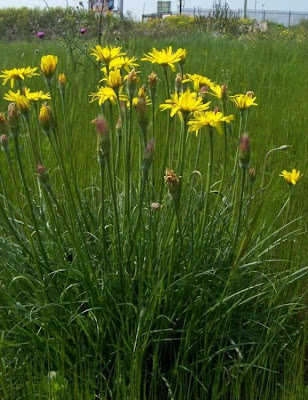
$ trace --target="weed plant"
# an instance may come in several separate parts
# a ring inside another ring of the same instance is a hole
[[[283,59],[286,53],[294,62],[302,56],[291,44],[235,43],[203,37],[197,44],[179,43],[174,50],[161,41],[156,52],[148,43],[132,40],[128,59],[121,60],[127,50],[112,46],[89,46],[88,53],[80,52],[77,62],[58,44],[37,51],[24,49],[24,58],[17,59],[15,46],[6,49],[6,63],[2,62],[4,78],[13,78],[14,87],[5,86],[4,92],[10,103],[8,112],[1,114],[1,181],[0,216],[1,286],[0,397],[4,399],[196,399],[303,400],[307,394],[307,251],[302,238],[307,226],[305,205],[300,200],[308,163],[302,154],[305,141],[303,123],[305,104],[300,101],[305,83]],[[289,82],[290,97],[283,92],[284,82]],[[271,71],[265,70],[260,58],[271,64]],[[17,75],[14,67],[22,67]]]

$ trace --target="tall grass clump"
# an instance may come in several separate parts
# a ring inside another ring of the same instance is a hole
[[[38,66],[6,66],[1,75],[7,90],[3,98],[9,102],[7,110],[0,114],[1,143],[0,212],[1,286],[0,397],[4,399],[250,399],[303,399],[307,393],[307,307],[307,261],[293,255],[300,250],[297,241],[306,229],[301,213],[294,213],[298,190],[305,178],[300,165],[285,165],[279,176],[270,175],[276,155],[290,152],[292,141],[283,141],[265,150],[261,162],[256,160],[253,116],[260,107],[261,94],[256,95],[251,87],[240,94],[231,94],[225,79],[218,83],[197,71],[188,69],[190,53],[183,48],[154,48],[138,59],[120,47],[94,45],[78,66],[62,62],[60,55],[43,54]],[[285,186],[276,197],[277,179]]]

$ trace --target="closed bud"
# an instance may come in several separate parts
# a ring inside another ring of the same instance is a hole
[[[97,133],[97,146],[98,160],[101,162],[103,158],[108,156],[110,151],[110,147],[109,128],[106,120],[103,115],[100,115],[91,122],[96,127]]]
[[[55,122],[51,108],[46,104],[48,103],[44,103],[41,107],[39,114],[39,121],[42,127],[46,133],[49,133],[55,126]]]
[[[67,83],[66,75],[64,73],[60,73],[58,76],[58,86],[61,93],[63,94],[65,90]]]
[[[1,146],[4,152],[5,150],[5,152],[9,151],[9,147],[8,136],[6,134],[2,134],[0,139],[1,141]]]
[[[179,72],[176,76],[175,81],[175,90],[176,92],[180,92],[182,88],[182,76]]]
[[[157,87],[158,77],[156,73],[152,72],[148,77],[148,83],[150,94],[150,96],[152,100],[152,102],[156,95]]]
[[[50,188],[50,183],[49,176],[48,172],[42,164],[38,164],[37,169],[37,175],[38,179],[42,186],[46,188]]]
[[[146,99],[145,95],[139,95],[136,107],[137,117],[138,123],[142,131],[146,131],[148,124],[148,115],[147,108]]]
[[[168,168],[166,168],[164,179],[166,184],[168,188],[169,193],[171,196],[176,206],[178,206],[179,202],[180,192],[180,182],[181,176],[177,176],[174,172],[174,171]]]
[[[118,137],[121,137],[122,135],[122,122],[121,117],[119,117],[116,125],[116,132]]]
[[[239,150],[239,154],[240,166],[243,168],[248,168],[250,160],[250,140],[248,134],[243,134],[241,137],[240,141]]]
[[[226,85],[222,85],[221,88],[221,101],[224,105],[227,101],[228,97],[228,90]]]
[[[208,92],[208,86],[205,85],[201,87],[199,91],[199,95],[202,99],[204,104],[205,103],[207,102]]]
[[[136,90],[139,79],[137,75],[137,72],[133,69],[127,76],[126,78],[127,82],[127,90],[129,98],[132,99]]]
[[[6,120],[5,113],[1,112],[0,115],[0,134],[6,134],[7,132],[7,125]]]
[[[154,138],[147,143],[144,153],[143,162],[143,169],[146,171],[148,171],[153,161],[154,155],[154,147],[155,143]]]
[[[253,184],[255,182],[256,178],[256,172],[255,168],[251,168],[250,167],[249,172],[248,174],[250,183]]]
[[[19,117],[19,113],[17,107],[15,103],[10,103],[8,107],[7,123],[10,130],[14,138],[18,136],[20,127]]]

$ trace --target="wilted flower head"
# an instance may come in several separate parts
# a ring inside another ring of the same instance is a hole
[[[296,185],[298,181],[302,175],[300,175],[300,171],[295,169],[292,169],[292,172],[287,172],[289,171],[283,170],[282,173],[278,176],[280,176],[284,177],[286,182],[291,186],[292,186]]]
[[[256,169],[252,167],[252,168],[249,169],[248,175],[250,183],[253,184],[255,182],[256,178]]]
[[[39,31],[38,33],[37,31],[36,37],[42,39],[45,37],[45,32],[43,31]]]
[[[7,133],[6,118],[5,113],[1,112],[0,115],[0,134],[5,134]]]
[[[109,128],[106,120],[104,116],[103,115],[99,115],[98,117],[94,119],[91,123],[96,126],[97,134],[97,146],[98,160],[101,162],[103,158],[109,154],[110,146],[110,141],[108,133],[109,133]]]
[[[8,107],[7,122],[13,136],[15,137],[18,135],[19,131],[19,126],[20,128],[19,121],[19,113],[17,108],[16,103],[10,103]]]
[[[155,72],[151,72],[151,73],[148,77],[148,83],[151,99],[155,98],[156,93],[157,89],[157,85],[158,77],[156,73]]]
[[[125,78],[127,82],[127,92],[129,97],[131,98],[133,97],[137,87],[137,85],[139,81],[139,76],[138,78],[137,73],[134,68]]]

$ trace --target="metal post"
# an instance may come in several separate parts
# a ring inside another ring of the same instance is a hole
[[[289,13],[289,21],[288,25],[290,28],[291,22],[291,10]]]
[[[118,0],[119,6],[118,7],[119,11],[123,16],[123,0]]]
[[[244,0],[244,13],[243,17],[246,18],[247,18],[247,0]]]
[[[182,0],[180,0],[180,8],[179,11],[181,15],[182,12]]]

